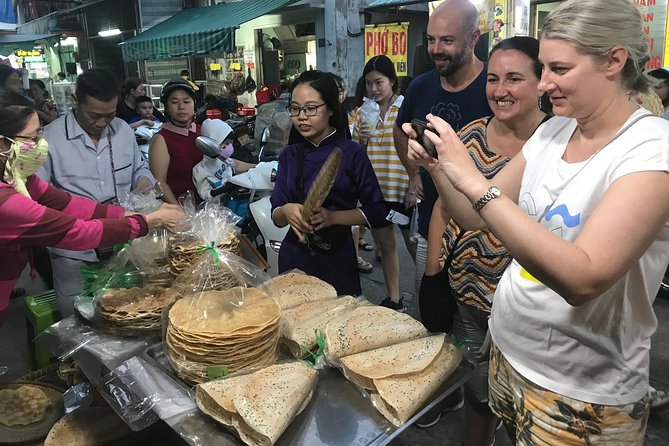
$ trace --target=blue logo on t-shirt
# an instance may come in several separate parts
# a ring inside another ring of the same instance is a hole
[[[569,211],[568,207],[564,203],[552,209],[547,211],[545,215],[545,220],[549,222],[554,215],[558,215],[562,217],[562,220],[565,226],[572,228],[576,226],[580,223],[580,213],[572,216]]]
[[[459,104],[450,102],[448,103],[440,102],[435,105],[431,107],[430,113],[440,117],[444,120],[449,123],[454,130],[457,131],[461,128],[462,122],[462,116]]]

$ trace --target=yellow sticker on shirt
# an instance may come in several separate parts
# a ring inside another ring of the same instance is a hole
[[[525,269],[526,268],[521,267],[520,274],[520,276],[526,279],[537,283],[541,283],[541,281],[536,278]]]

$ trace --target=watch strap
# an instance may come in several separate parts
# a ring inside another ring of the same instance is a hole
[[[480,197],[477,201],[472,204],[473,208],[476,212],[480,212],[480,211],[487,203],[496,198],[501,198],[501,192],[499,188],[495,186],[491,186],[484,195]]]

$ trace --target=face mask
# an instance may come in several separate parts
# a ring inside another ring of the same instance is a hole
[[[220,156],[226,159],[230,158],[234,152],[234,148],[232,143],[228,143],[220,148],[219,155]]]
[[[7,183],[14,187],[16,191],[28,197],[30,197],[26,187],[26,181],[28,177],[36,172],[46,159],[48,152],[48,144],[45,139],[40,138],[37,143],[32,142],[20,142],[6,137],[4,138],[12,142],[9,152],[8,158],[5,164],[4,178]]]

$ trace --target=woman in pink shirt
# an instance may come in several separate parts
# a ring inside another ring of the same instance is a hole
[[[49,246],[75,250],[84,250],[121,243],[146,234],[149,229],[160,226],[172,227],[184,214],[178,206],[164,205],[156,211],[146,215],[126,213],[122,207],[102,205],[91,200],[74,196],[52,187],[33,174],[42,164],[48,153],[48,143],[41,136],[41,129],[38,115],[30,102],[19,94],[0,88],[0,203],[0,327],[5,322],[10,293],[30,258],[31,246]]]

